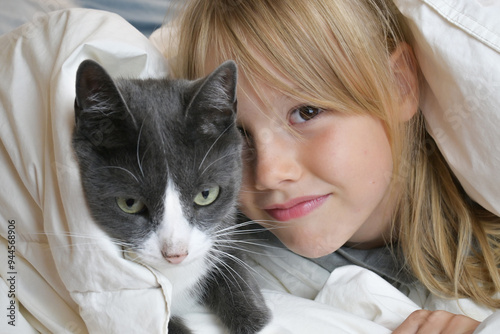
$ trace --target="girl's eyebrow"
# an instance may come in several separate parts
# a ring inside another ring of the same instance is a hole
[[[278,99],[280,105],[287,105],[291,106],[300,105],[305,103],[307,102],[303,101],[302,102],[297,99],[287,95],[283,94]]]

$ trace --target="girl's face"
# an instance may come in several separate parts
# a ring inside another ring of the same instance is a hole
[[[268,228],[291,250],[301,255],[312,258],[327,255],[347,243],[352,246],[367,248],[381,245],[390,228],[391,206],[388,189],[392,172],[392,159],[390,145],[382,122],[370,116],[356,116],[318,109],[307,102],[295,100],[269,87],[260,87],[259,95],[245,79],[244,75],[240,75],[238,85],[238,123],[248,136],[244,157],[243,187],[240,196],[243,212],[250,218]]]

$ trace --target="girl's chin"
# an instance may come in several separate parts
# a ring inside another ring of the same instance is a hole
[[[295,250],[291,248],[289,248],[291,251],[301,256],[312,259],[318,258],[329,255],[330,254],[337,250],[339,248],[333,249],[306,249],[298,248]]]
[[[280,240],[288,249],[297,254],[304,257],[309,258],[319,258],[330,254],[334,252],[343,245],[340,244],[337,246],[334,244],[323,245],[320,243],[312,241],[313,242],[305,242],[304,240],[296,241],[287,240],[285,237],[277,235]]]

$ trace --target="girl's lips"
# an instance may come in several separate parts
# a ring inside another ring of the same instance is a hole
[[[310,196],[297,198],[283,204],[279,204],[270,206],[264,209],[267,213],[275,219],[279,221],[287,221],[301,217],[305,216],[323,204],[330,195],[314,196]]]

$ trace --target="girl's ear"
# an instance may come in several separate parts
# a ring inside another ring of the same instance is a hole
[[[412,49],[407,43],[401,42],[394,50],[390,58],[391,68],[399,89],[400,101],[400,120],[404,122],[412,118],[418,109],[419,101],[418,65]]]

